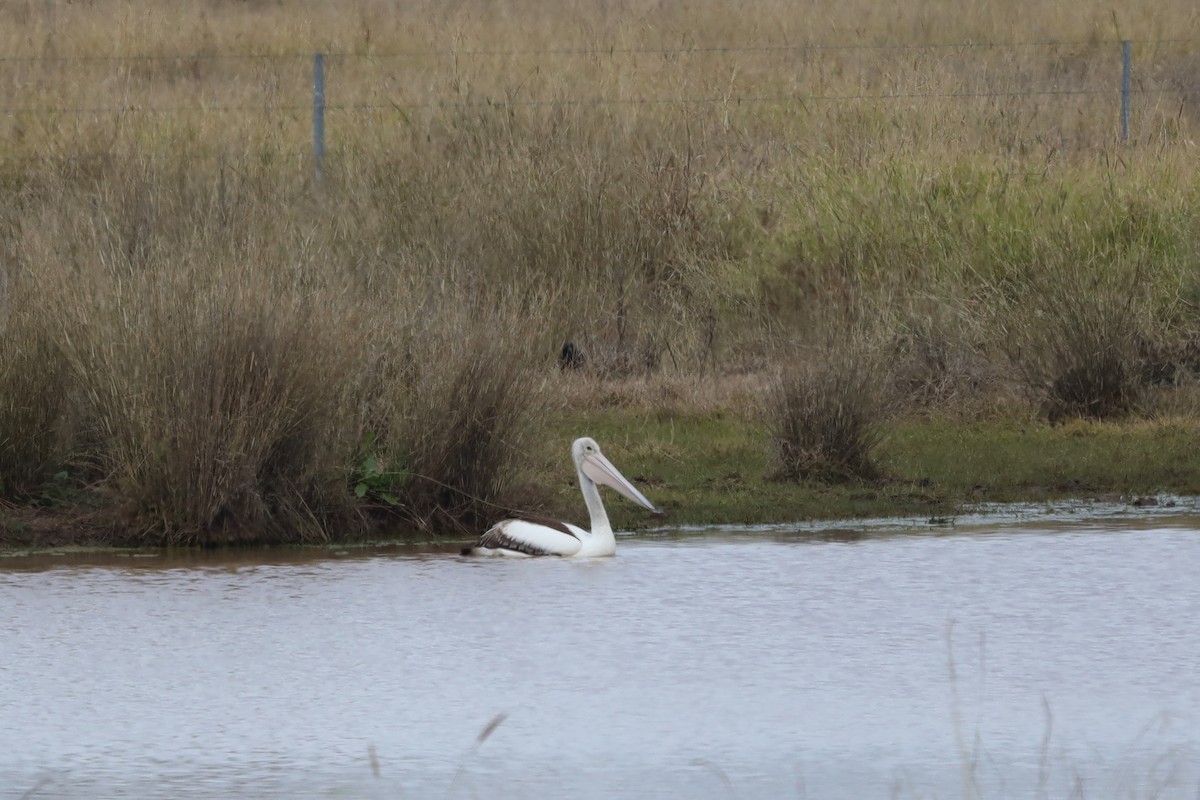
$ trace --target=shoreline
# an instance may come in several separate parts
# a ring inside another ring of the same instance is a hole
[[[1062,528],[1063,532],[1095,523],[1129,520],[1134,528],[1176,519],[1200,520],[1200,495],[1165,495],[1122,498],[1059,498],[1036,503],[1021,502],[969,505],[945,517],[902,516],[808,520],[752,524],[727,523],[667,525],[617,531],[618,541],[703,538],[776,537],[850,542],[868,538],[902,536],[987,534],[998,529]],[[225,563],[245,557],[247,563],[284,562],[364,557],[405,552],[452,555],[473,539],[459,535],[437,536],[424,533],[399,533],[391,537],[312,543],[294,543],[213,547],[187,546],[136,546],[76,543],[39,547],[0,547],[0,560],[47,558],[70,561],[120,563],[120,559],[163,558],[200,563]]]
[[[1013,419],[962,422],[933,419],[900,420],[888,425],[878,453],[884,478],[843,484],[772,480],[763,422],[727,413],[681,414],[625,409],[571,414],[556,420],[538,452],[530,454],[525,477],[542,499],[541,512],[580,523],[585,513],[564,454],[573,435],[593,435],[631,480],[667,513],[664,519],[650,516],[614,495],[604,498],[615,528],[635,535],[748,526],[780,526],[818,530],[872,527],[881,520],[927,521],[932,528],[964,516],[1012,515],[1017,510],[1064,506],[1106,513],[1185,514],[1200,510],[1200,464],[1189,457],[1194,427],[1189,421],[1074,422],[1059,426]],[[416,539],[439,546],[470,542],[475,533],[458,530],[416,532],[397,516],[381,515],[366,529],[306,542],[264,536],[234,545],[180,545],[121,526],[94,498],[52,507],[7,506],[0,510],[0,553],[33,552],[71,548],[204,550],[310,545],[323,548],[408,544]]]

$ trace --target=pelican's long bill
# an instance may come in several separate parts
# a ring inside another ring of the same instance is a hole
[[[582,470],[585,475],[597,484],[607,486],[615,490],[628,499],[641,505],[653,512],[657,512],[655,506],[635,487],[620,472],[603,454],[596,452],[585,457],[582,462]]]

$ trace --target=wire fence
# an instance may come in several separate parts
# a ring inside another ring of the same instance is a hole
[[[1168,38],[1150,41],[988,42],[865,44],[812,43],[762,46],[441,50],[437,49],[373,53],[168,54],[0,57],[0,78],[9,89],[0,106],[0,125],[29,152],[85,119],[138,120],[253,115],[278,125],[295,145],[310,139],[318,170],[326,149],[327,115],[342,115],[337,126],[363,126],[371,116],[413,114],[451,109],[503,108],[690,108],[751,109],[769,105],[809,112],[815,106],[894,103],[924,105],[932,115],[956,104],[1038,103],[1038,113],[1063,115],[1064,104],[1075,103],[1074,114],[1087,116],[1109,139],[1130,140],[1132,129],[1152,130],[1173,118],[1176,125],[1200,118],[1200,40]],[[311,116],[311,138],[299,132]]]

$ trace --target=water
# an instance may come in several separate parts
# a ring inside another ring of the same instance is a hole
[[[172,561],[161,557],[0,561],[0,797],[627,797],[751,798],[994,797],[1195,797],[1200,789],[1200,530],[1185,518],[1161,518],[1145,529],[1110,521],[972,530],[966,534],[864,535],[855,532],[714,534],[622,540],[617,558],[590,562],[470,559],[413,550],[343,554],[257,553]]]

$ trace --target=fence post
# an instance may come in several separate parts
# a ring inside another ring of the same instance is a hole
[[[315,168],[315,179],[318,186],[322,184],[325,151],[324,130],[325,96],[324,65],[324,57],[322,53],[315,53],[313,59],[313,148]]]
[[[1122,40],[1122,58],[1123,62],[1122,71],[1121,102],[1121,139],[1123,143],[1127,143],[1129,138],[1130,99],[1131,89],[1131,62],[1132,42],[1128,40]]]

